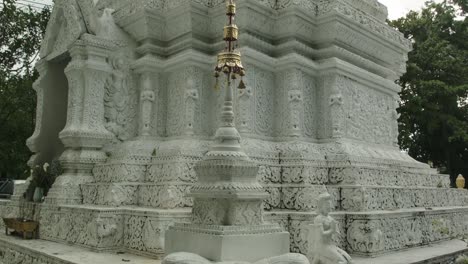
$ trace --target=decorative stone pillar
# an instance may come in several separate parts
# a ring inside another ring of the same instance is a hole
[[[180,60],[180,58],[174,58],[167,67],[169,73],[167,81],[167,110],[168,114],[167,121],[167,132],[168,136],[187,137],[195,134],[199,135],[201,131],[202,122],[200,101],[200,97],[202,93],[202,88],[206,84],[203,79],[206,74],[205,68],[195,64],[201,61],[197,58],[196,60]]]
[[[291,137],[301,137],[303,134],[303,83],[302,72],[298,69],[292,69],[287,72],[286,77],[287,75],[284,85],[286,85],[288,91],[287,95],[287,107],[288,111],[286,116],[287,120],[286,134]]]
[[[184,134],[187,135],[194,135],[195,116],[197,111],[197,105],[199,101],[199,92],[195,84],[194,78],[198,77],[194,75],[190,75],[187,81],[187,86],[185,92],[185,111]]]
[[[147,54],[143,56],[143,57],[136,61],[132,68],[133,68],[135,72],[139,74],[140,78],[139,85],[140,96],[139,111],[139,134],[138,132],[139,137],[146,137],[151,136],[152,130],[156,131],[152,126],[152,116],[157,115],[156,111],[157,107],[155,107],[156,96],[159,89],[158,84],[158,80],[154,77],[159,75],[160,69],[155,66],[161,63],[151,54]]]
[[[330,108],[332,124],[332,137],[335,138],[341,138],[343,135],[343,127],[342,120],[343,122],[342,114],[343,116],[342,109],[343,101],[341,93],[335,93],[330,96]]]
[[[341,91],[340,91],[336,80],[337,76],[327,76],[330,80],[331,96],[330,94],[329,101],[330,116],[331,124],[331,137],[337,139],[343,137],[344,131],[344,120],[345,116],[343,108],[343,97]]]
[[[140,136],[150,136],[151,128],[151,116],[153,107],[153,103],[155,100],[155,92],[151,90],[152,84],[151,77],[145,73],[142,77],[144,83],[142,86],[143,90],[140,93],[140,127],[141,125],[140,132]]]
[[[104,104],[105,82],[113,70],[106,60],[110,51],[116,48],[113,43],[95,36],[84,34],[70,49],[71,61],[65,70],[69,86],[67,121],[64,129],[60,132],[59,137],[65,146],[65,150],[60,158],[64,173],[57,178],[46,200],[51,203],[70,204],[78,204],[82,202],[82,196],[80,188],[81,184],[88,183],[93,181],[92,169],[96,163],[104,162],[108,156],[100,149],[113,138],[112,134],[104,128]]]
[[[26,140],[26,144],[30,150],[34,154],[30,158],[28,162],[28,166],[32,168],[34,166],[39,162],[37,159],[40,154],[39,152],[38,139],[40,135],[42,126],[43,107],[44,101],[44,92],[43,87],[41,84],[44,78],[47,74],[48,69],[48,65],[45,60],[41,60],[37,62],[35,67],[39,74],[39,78],[33,83],[33,88],[36,92],[37,96],[37,100],[35,129],[32,136]]]
[[[303,104],[302,105],[303,99],[303,95],[301,90],[297,89],[293,90],[290,90],[288,93],[289,111],[290,119],[289,136],[300,137],[302,134],[302,115],[301,115]]]

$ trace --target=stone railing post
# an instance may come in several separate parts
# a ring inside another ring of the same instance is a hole
[[[101,148],[112,139],[112,134],[104,128],[104,103],[105,83],[112,71],[112,67],[107,63],[108,53],[116,48],[112,42],[91,35],[85,34],[70,48],[71,60],[65,71],[68,81],[68,104],[67,121],[64,129],[60,132],[59,137],[66,148],[60,158],[64,173],[57,178],[46,200],[51,203],[70,204],[78,204],[82,202],[82,197],[80,185],[93,181],[92,169],[94,165],[105,161],[107,157]]]

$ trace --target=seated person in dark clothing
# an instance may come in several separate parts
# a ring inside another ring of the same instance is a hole
[[[13,194],[14,186],[14,181],[10,179],[6,178],[0,178],[0,198],[8,198]]]

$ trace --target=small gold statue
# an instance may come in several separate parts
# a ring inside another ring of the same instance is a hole
[[[458,189],[464,189],[465,187],[465,178],[460,174],[459,174],[456,180],[456,185]]]

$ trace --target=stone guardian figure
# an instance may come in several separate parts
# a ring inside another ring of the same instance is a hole
[[[332,208],[331,203],[331,195],[327,193],[323,193],[318,197],[317,215],[313,223],[309,228],[309,250],[308,257],[311,263],[312,264],[352,264],[351,257],[343,250],[337,247],[333,241],[333,235],[338,234],[337,222],[329,214]]]

